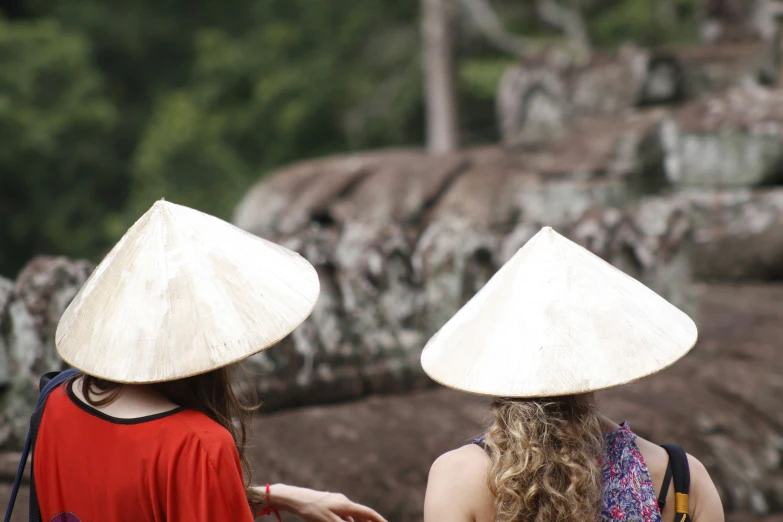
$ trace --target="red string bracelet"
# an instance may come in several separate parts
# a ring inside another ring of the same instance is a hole
[[[256,517],[267,515],[274,514],[279,522],[282,522],[282,520],[278,509],[270,505],[270,484],[266,484],[266,488],[265,497],[267,507],[256,513]]]

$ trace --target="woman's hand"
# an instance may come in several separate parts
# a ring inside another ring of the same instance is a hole
[[[369,508],[351,501],[342,494],[323,492],[281,484],[270,485],[270,494],[269,498],[271,506],[286,511],[296,514],[307,522],[341,522],[345,521],[362,522],[387,522],[384,518],[373,510]]]

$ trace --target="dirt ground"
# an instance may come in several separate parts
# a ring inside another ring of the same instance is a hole
[[[423,500],[429,466],[438,455],[461,445],[480,432],[486,413],[486,400],[440,388],[425,391],[395,396],[377,396],[350,403],[304,408],[260,416],[253,423],[251,458],[256,483],[281,482],[343,493],[378,510],[391,522],[421,521]],[[783,338],[783,286],[710,287],[705,295],[700,345],[694,352],[702,351],[694,364],[719,352],[773,353],[777,341]],[[676,366],[629,390],[616,390],[599,396],[604,411],[617,419],[628,419],[645,436],[680,436],[652,417],[658,412],[666,417],[665,404],[677,404],[675,380],[684,380],[675,372]],[[733,512],[726,517],[729,522],[783,522],[783,514],[761,518]],[[14,522],[26,520],[27,489],[22,489]],[[738,376],[766,378],[764,371],[735,369]],[[0,483],[0,505],[5,505],[10,485]],[[755,364],[753,357],[737,357],[732,365]],[[754,382],[738,383],[752,390]],[[698,456],[701,449],[685,446]]]

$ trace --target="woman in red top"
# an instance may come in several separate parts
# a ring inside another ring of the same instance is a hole
[[[34,450],[33,469],[36,492],[42,520],[59,522],[182,521],[252,521],[256,515],[274,513],[277,509],[291,511],[308,521],[362,520],[384,522],[380,515],[339,495],[283,485],[253,486],[245,454],[246,420],[253,409],[241,400],[232,364],[271,346],[284,337],[309,315],[319,294],[316,270],[296,254],[192,209],[159,201],[126,234],[93,273],[63,315],[56,333],[57,351],[65,361],[84,373],[53,392],[46,404]]]

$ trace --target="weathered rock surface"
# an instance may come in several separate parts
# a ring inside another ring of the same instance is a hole
[[[11,378],[11,373],[9,353],[4,337],[0,334],[0,388],[8,386]],[[13,293],[13,282],[4,278],[0,277],[0,315],[7,307]],[[2,332],[3,322],[0,321],[0,332]]]
[[[61,314],[92,271],[92,266],[87,262],[59,258],[39,257],[34,259],[21,271],[14,285],[6,280],[0,280],[0,390],[0,448],[21,447],[29,425],[29,418],[38,396],[38,379],[43,373],[62,369],[64,365],[57,355],[54,345],[54,333]]]
[[[374,155],[319,160],[282,170],[253,188],[240,205],[235,220],[240,227],[298,250],[318,268],[322,283],[322,297],[311,318],[277,349],[252,357],[250,365],[264,376],[257,388],[276,407],[357,397],[368,393],[410,389],[426,384],[418,363],[419,351],[429,338],[506,260],[544,225],[553,226],[642,281],[693,315],[698,315],[698,294],[693,280],[765,280],[782,278],[783,241],[776,232],[783,223],[783,189],[664,191],[662,153],[647,142],[657,131],[663,112],[649,111],[614,121],[587,117],[569,131],[571,137],[534,151],[518,152],[492,147],[464,151],[448,157],[431,157],[411,151],[389,151]]]
[[[774,16],[776,0],[704,0],[702,3],[700,28],[703,40],[707,42],[731,42],[759,40],[771,40],[776,37],[776,30]]]
[[[547,53],[510,68],[505,72],[498,86],[497,103],[497,113],[504,144],[508,146],[536,146],[562,138],[579,117],[617,115],[639,103],[643,91],[649,63],[648,52],[632,47],[627,47],[616,53],[597,54],[587,63],[579,63],[569,58],[552,53]],[[662,96],[670,98],[675,96],[675,92],[667,92]],[[676,90],[676,86],[667,86],[666,91]]]
[[[692,306],[689,265],[681,252],[691,229],[683,227],[674,208],[655,214],[626,215],[623,210],[663,184],[662,153],[644,140],[656,132],[661,113],[651,112],[613,122],[602,118],[584,120],[573,133],[582,138],[559,141],[535,152],[520,154],[493,147],[470,150],[446,158],[432,157],[409,150],[344,158],[329,158],[286,168],[254,187],[238,207],[235,222],[244,229],[298,250],[317,267],[322,284],[321,298],[311,318],[279,347],[249,359],[253,372],[264,376],[256,384],[270,408],[357,397],[368,393],[404,390],[427,385],[419,364],[420,351],[429,337],[490,278],[493,273],[544,224],[570,231],[580,222],[577,235],[599,252],[687,309]],[[611,207],[619,217],[603,217],[592,224],[579,221],[586,210]]]
[[[783,212],[783,187],[749,190],[680,191],[645,199],[622,212],[612,208],[591,209],[566,230],[570,237],[658,290],[686,309],[693,301],[687,297],[689,281],[777,281],[783,279]],[[636,263],[641,263],[645,269],[637,270]]]
[[[680,199],[688,204],[694,225],[694,235],[691,258],[695,276],[704,280],[780,280],[783,276],[783,239],[780,232],[783,226],[783,188],[751,191],[729,191],[709,193],[690,191],[682,194]]]
[[[584,214],[569,227],[565,228],[564,233],[570,238],[667,297],[668,300],[694,317],[699,315],[698,305],[699,301],[698,287],[694,283],[694,274],[691,250],[694,229],[687,202],[662,198],[649,198],[623,212],[613,208],[594,208]]]
[[[615,53],[597,54],[587,63],[580,63],[551,53],[536,57],[508,69],[500,81],[496,99],[498,119],[503,143],[509,147],[535,147],[564,137],[575,123],[586,117],[620,116],[640,107],[670,104],[689,99],[695,99],[739,85],[774,82],[777,77],[777,65],[770,45],[746,43],[735,45],[718,45],[676,50],[649,50],[628,46]]]
[[[691,103],[680,110],[662,126],[662,140],[666,156],[665,162],[667,179],[678,186],[711,188],[729,187],[747,187],[773,184],[783,182],[783,91],[749,86],[729,90],[718,95]]]

